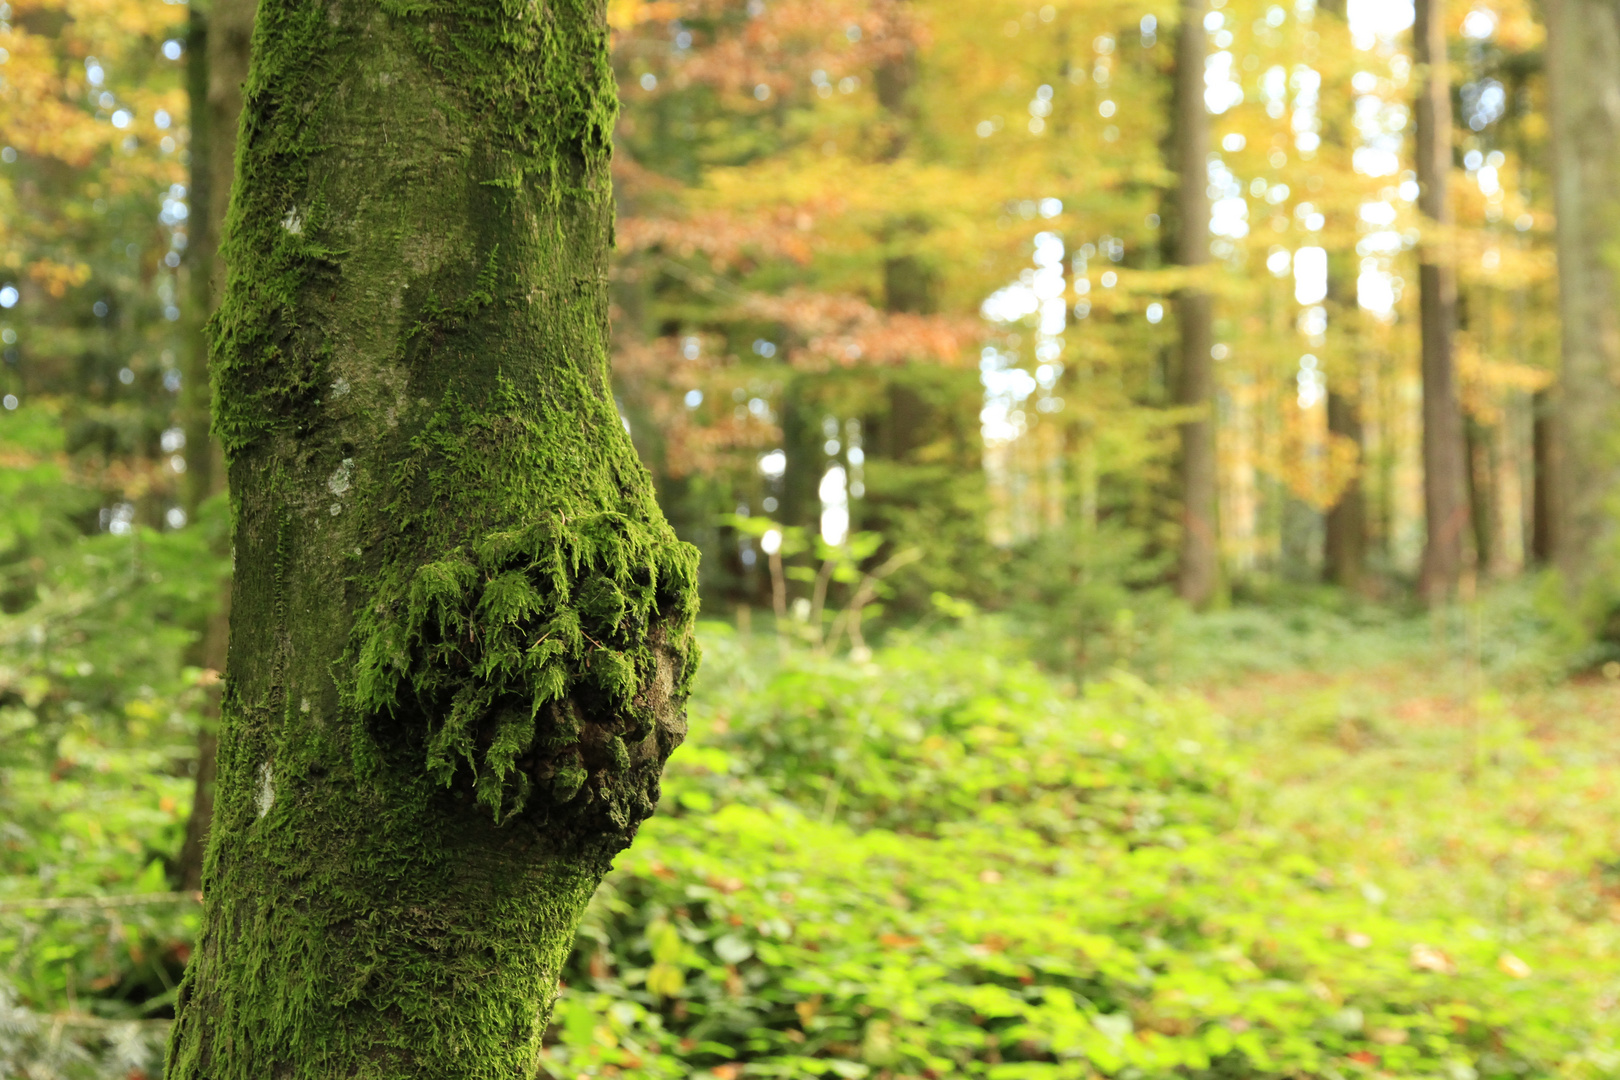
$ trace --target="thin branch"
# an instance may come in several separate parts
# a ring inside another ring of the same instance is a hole
[[[31,1013],[29,1018],[43,1025],[47,1024],[61,1028],[75,1028],[99,1030],[112,1030],[128,1027],[156,1030],[167,1030],[174,1022],[169,1019],[140,1019],[122,1020],[98,1017],[80,1013]]]
[[[848,605],[835,621],[826,640],[825,649],[829,652],[836,647],[838,640],[846,631],[850,634],[852,646],[859,648],[864,647],[860,626],[861,612],[876,596],[878,584],[885,578],[900,569],[924,557],[924,552],[918,548],[908,548],[896,554],[875,570],[865,575]]]
[[[179,903],[201,903],[202,895],[200,891],[118,895],[101,897],[65,897],[12,900],[0,901],[0,913],[24,911],[100,910]]]

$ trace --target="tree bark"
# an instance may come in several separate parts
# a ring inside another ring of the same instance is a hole
[[[200,4],[189,8],[186,46],[189,138],[187,150],[190,154],[185,266],[188,279],[186,322],[187,336],[179,404],[180,418],[190,456],[185,479],[184,509],[194,521],[197,508],[214,493],[215,478],[209,428],[210,415],[206,321],[216,304],[211,279],[217,245],[216,202],[212,158],[215,125],[208,104],[211,35],[209,14]]]
[[[1361,344],[1356,329],[1358,298],[1352,250],[1337,250],[1329,252],[1327,309],[1338,336],[1351,342],[1342,352],[1342,360],[1325,355],[1327,383],[1326,407],[1328,434],[1349,440],[1357,449],[1357,472],[1324,517],[1323,567],[1325,580],[1354,593],[1364,589],[1367,540],[1367,510],[1361,476],[1366,464],[1360,408],[1361,389],[1360,370]],[[1354,93],[1352,86],[1343,83],[1323,98],[1334,103],[1322,111],[1324,149],[1342,163],[1348,164]],[[1318,6],[1324,15],[1336,21],[1328,47],[1348,44],[1349,36],[1345,0],[1330,0]],[[1332,227],[1328,235],[1349,235],[1354,229],[1340,217],[1346,212],[1331,206],[1325,208]]]
[[[218,249],[231,187],[242,86],[248,74],[250,40],[257,0],[214,0],[205,12],[199,4],[191,6],[188,39],[188,86],[191,152],[187,256],[190,277],[189,318],[192,326],[182,388],[182,420],[188,457],[185,511],[194,523],[204,503],[225,490],[222,448],[210,433],[210,385],[205,324],[223,298],[225,275]],[[197,743],[197,769],[193,803],[176,869],[179,886],[187,891],[201,889],[204,851],[214,802],[220,688],[214,684],[205,687],[206,701]],[[202,629],[194,661],[205,671],[222,672],[226,663],[230,588],[227,580],[221,586],[220,606]]]
[[[1419,584],[1419,595],[1430,605],[1444,603],[1455,594],[1461,573],[1468,514],[1464,490],[1466,481],[1462,423],[1453,360],[1457,299],[1455,271],[1435,240],[1450,246],[1445,234],[1454,222],[1448,190],[1452,161],[1452,118],[1446,48],[1444,0],[1416,0],[1414,30],[1415,59],[1421,70],[1416,112],[1417,176],[1420,187],[1419,208],[1438,236],[1425,239],[1419,267],[1422,353],[1424,494],[1427,532]]]
[[[1181,425],[1181,491],[1183,502],[1183,529],[1178,585],[1179,595],[1194,606],[1205,606],[1214,598],[1219,576],[1217,529],[1217,474],[1213,401],[1214,391],[1212,298],[1200,289],[1186,288],[1175,297],[1180,332],[1178,405],[1196,410],[1194,417]],[[1208,163],[1210,131],[1203,93],[1207,40],[1203,22],[1208,0],[1182,0],[1177,50],[1175,159],[1179,178],[1177,264],[1195,268],[1209,263],[1209,228]]]
[[[387,4],[266,0],[259,9],[224,253],[229,283],[214,326],[215,424],[229,462],[236,562],[214,821],[205,864],[203,926],[178,999],[167,1075],[175,1080],[338,1077],[505,1078],[531,1075],[562,965],[589,896],[655,803],[662,764],[684,735],[684,697],[695,659],[696,555],[665,524],[611,400],[606,359],[611,133],[616,107],[603,0],[518,5],[479,0]]]
[[[1338,501],[1326,514],[1324,525],[1324,561],[1327,580],[1349,591],[1360,591],[1364,584],[1366,545],[1366,509],[1359,474],[1347,484]],[[1358,448],[1362,447],[1363,430],[1356,398],[1330,388],[1326,397],[1328,432],[1352,440]]]
[[[1548,54],[1563,343],[1561,384],[1554,389],[1555,417],[1551,434],[1557,442],[1553,508],[1559,520],[1553,531],[1554,555],[1576,607],[1590,629],[1608,634],[1620,600],[1620,530],[1617,526],[1617,498],[1620,494],[1620,453],[1615,436],[1620,427],[1620,298],[1616,280],[1615,244],[1620,235],[1620,204],[1614,184],[1620,173],[1620,5],[1613,0],[1548,0]]]
[[[1532,496],[1531,559],[1535,565],[1545,568],[1554,565],[1559,546],[1557,534],[1559,525],[1558,440],[1554,437],[1556,403],[1551,389],[1535,392],[1532,399],[1532,447],[1533,491]]]
[[[1496,428],[1492,425],[1486,425],[1471,417],[1464,417],[1467,491],[1474,546],[1476,571],[1481,578],[1500,572],[1500,521],[1496,453]]]

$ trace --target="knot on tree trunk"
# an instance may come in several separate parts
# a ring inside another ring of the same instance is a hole
[[[572,521],[553,514],[520,529],[492,533],[476,544],[457,548],[382,587],[359,621],[356,702],[363,711],[394,723],[426,726],[424,768],[447,786],[461,779],[499,822],[523,813],[552,824],[571,823],[570,833],[624,847],[657,802],[661,767],[685,735],[684,703],[697,655],[691,629],[695,612],[696,551],[621,513],[603,513]]]

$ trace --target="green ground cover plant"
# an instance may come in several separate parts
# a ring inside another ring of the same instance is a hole
[[[1611,1074],[1620,1064],[1600,1017],[1606,980],[1592,950],[1613,956],[1613,939],[1567,896],[1531,919],[1476,900],[1499,846],[1527,848],[1577,810],[1555,798],[1570,777],[1504,721],[1491,737],[1495,780],[1465,777],[1470,762],[1440,760],[1466,742],[1385,724],[1385,745],[1418,760],[1414,769],[1344,748],[1331,692],[1267,723],[1225,720],[1196,695],[1163,693],[1126,674],[1075,691],[974,637],[940,636],[882,650],[869,665],[795,658],[780,666],[714,627],[690,744],[676,759],[663,813],[598,896],[574,959],[548,1053],[550,1076],[837,1076],[860,1077],[1433,1076],[1450,1078]],[[1552,844],[1544,856],[1577,869],[1603,847],[1596,828],[1581,843]],[[1540,828],[1490,811],[1491,802],[1540,807]],[[1433,850],[1467,844],[1477,830],[1485,849],[1438,865]],[[1567,936],[1579,924],[1591,931],[1574,951]],[[1347,786],[1333,779],[1348,760],[1357,774]],[[1478,792],[1449,809],[1446,802],[1471,785]],[[1583,782],[1609,767],[1587,762]]]
[[[1618,997],[1616,815],[1606,807],[1620,770],[1606,734],[1616,709],[1610,682],[1532,679],[1523,665],[1478,663],[1443,626],[1367,614],[1345,652],[1254,666],[1244,678],[1168,689],[1121,670],[1078,687],[1027,661],[1027,647],[986,618],[891,639],[866,662],[815,656],[707,623],[689,741],[674,757],[660,810],[594,900],[567,973],[543,1060],[549,1078],[928,1077],[1601,1077],[1620,1073],[1610,1020]],[[125,896],[166,890],[164,858],[177,846],[188,787],[184,761],[198,673],[81,633],[23,651],[22,612],[8,616],[3,905],[35,897]],[[0,1073],[36,1078],[157,1076],[170,991],[194,931],[195,908],[182,899],[163,904],[57,910],[0,907]],[[1298,616],[1249,611],[1183,623],[1177,647],[1259,656]],[[73,541],[75,575],[41,585],[40,602],[118,572],[143,537]],[[1524,601],[1492,599],[1475,618],[1524,617]]]
[[[167,894],[193,796],[196,735],[212,676],[190,662],[189,650],[217,595],[217,580],[229,567],[214,552],[224,508],[213,505],[196,528],[161,532],[128,524],[85,535],[79,522],[95,520],[101,501],[92,470],[78,470],[60,456],[60,418],[48,407],[13,414],[0,476],[0,1077],[125,1077],[161,1067],[161,1047],[175,988],[196,931],[195,903],[185,895],[131,905],[128,898]],[[29,906],[40,897],[61,907]]]

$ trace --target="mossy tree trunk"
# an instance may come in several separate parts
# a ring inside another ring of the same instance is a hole
[[[1183,525],[1178,581],[1179,595],[1196,606],[1205,606],[1214,598],[1219,580],[1217,521],[1217,470],[1214,409],[1213,310],[1211,295],[1197,288],[1183,288],[1175,302],[1180,334],[1178,404],[1197,412],[1181,426],[1181,485]],[[1182,0],[1176,60],[1176,97],[1175,164],[1178,178],[1176,263],[1188,267],[1201,267],[1210,261],[1210,209],[1207,160],[1210,149],[1210,128],[1204,97],[1207,32],[1203,24],[1208,0]]]
[[[1426,238],[1420,260],[1421,371],[1423,392],[1423,449],[1426,537],[1419,586],[1420,594],[1429,605],[1445,602],[1455,594],[1461,574],[1468,517],[1463,427],[1454,367],[1454,343],[1457,318],[1456,272],[1450,261],[1450,239],[1445,234],[1454,222],[1448,189],[1452,166],[1452,112],[1447,60],[1445,0],[1415,0],[1414,54],[1420,69],[1416,114],[1416,172],[1420,186],[1419,209],[1438,235]]]
[[[608,393],[606,272],[611,233],[609,158],[615,99],[602,0],[523,4],[492,0],[263,0],[258,13],[224,253],[230,276],[214,331],[215,427],[229,461],[236,564],[214,820],[205,865],[202,931],[178,1001],[168,1074],[171,1078],[528,1077],[577,923],[600,878],[655,804],[662,765],[684,733],[683,696],[694,661],[695,555],[664,523]]]
[[[1552,0],[1547,4],[1548,74],[1551,90],[1563,344],[1563,370],[1548,434],[1549,509],[1558,519],[1543,546],[1563,572],[1577,608],[1589,628],[1610,637],[1620,635],[1620,526],[1620,299],[1620,202],[1615,183],[1620,173],[1620,4],[1612,0]]]

